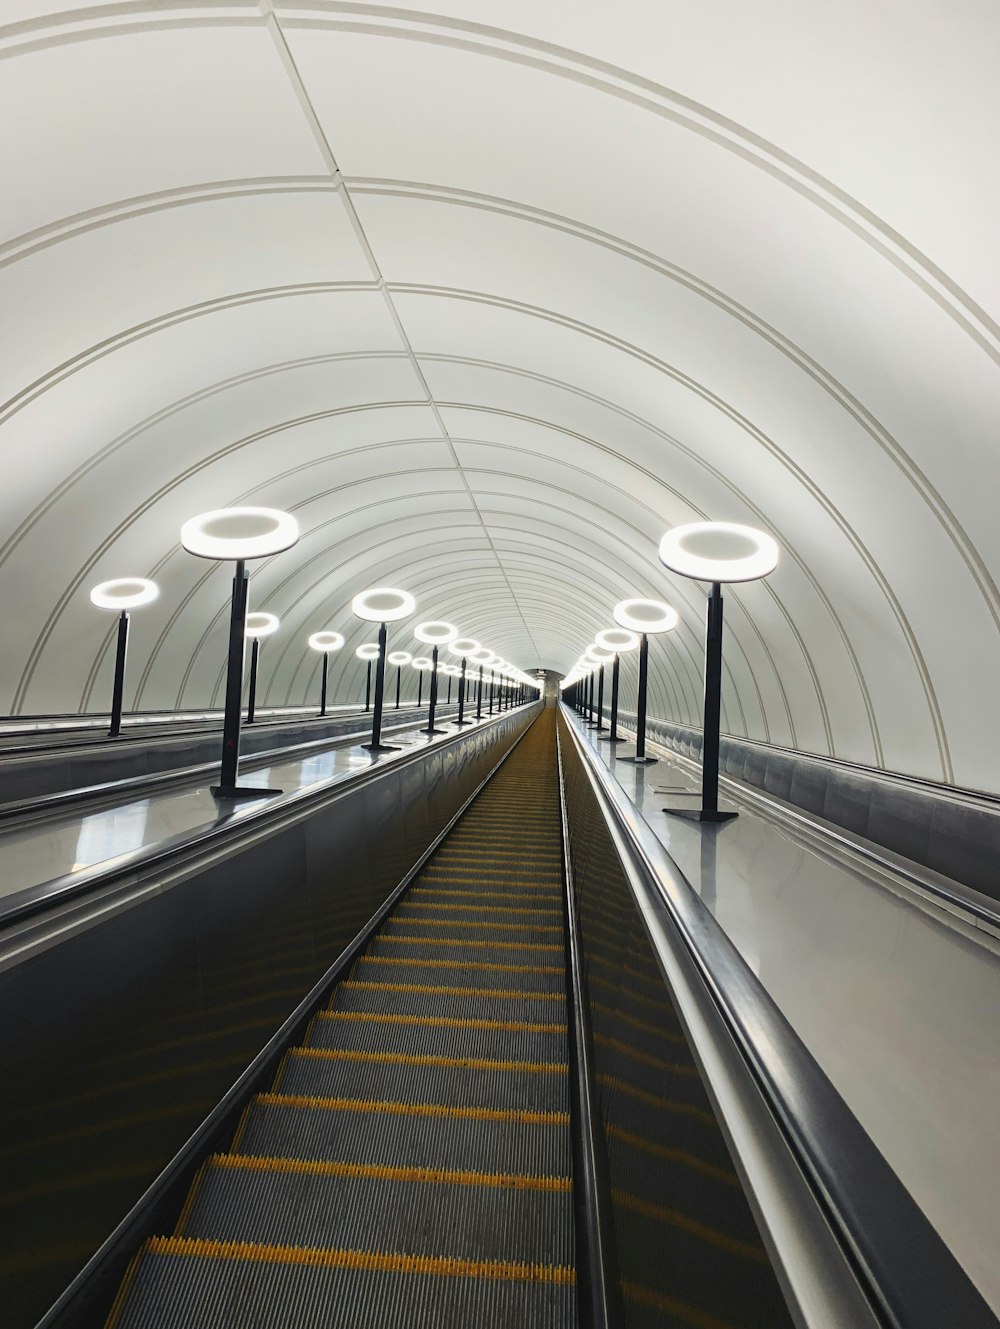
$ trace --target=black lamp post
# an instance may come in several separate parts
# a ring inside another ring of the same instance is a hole
[[[367,621],[379,623],[372,733],[371,742],[362,746],[374,754],[387,751],[398,750],[398,745],[383,744],[381,740],[387,637],[387,624],[410,617],[415,608],[415,601],[409,593],[394,588],[377,587],[356,595],[352,601],[352,609],[355,615]]]
[[[320,718],[325,717],[327,713],[327,705],[329,658],[330,654],[342,648],[344,644],[344,638],[341,633],[330,631],[320,631],[310,635],[308,639],[308,647],[322,654]]]
[[[378,643],[368,642],[363,644],[356,649],[355,654],[357,658],[365,661],[367,666],[366,675],[365,713],[369,712],[371,708],[372,674],[373,661],[378,658]]]
[[[470,638],[457,637],[448,644],[448,648],[451,653],[460,658],[460,664],[458,692],[458,714],[456,719],[451,722],[455,727],[462,727],[473,722],[465,718],[466,687],[467,681],[467,657],[482,649],[480,643]]]
[[[254,723],[255,718],[260,642],[264,638],[273,634],[279,628],[279,620],[276,615],[262,612],[247,613],[245,635],[251,642],[251,663],[248,693],[247,724]]]
[[[439,620],[431,620],[418,624],[414,629],[414,635],[417,640],[432,647],[429,672],[429,704],[428,723],[423,732],[429,735],[439,734],[447,731],[435,728],[435,721],[438,697],[439,661],[439,647],[456,639],[459,631],[450,623]],[[450,678],[448,700],[450,701]]]
[[[403,666],[412,662],[412,656],[409,652],[403,651],[395,651],[390,653],[388,659],[388,663],[395,666],[397,670],[395,696],[395,705],[394,709],[398,710],[400,708],[401,686],[401,671]]]
[[[129,609],[151,603],[159,594],[158,588],[154,582],[143,578],[119,578],[96,585],[90,592],[90,600],[97,607],[119,611],[115,665],[110,722],[108,737],[119,737],[122,722],[124,683],[130,620]]]
[[[601,735],[599,741],[617,743],[626,741],[617,731],[619,696],[620,655],[635,648],[640,644],[639,635],[632,631],[621,628],[606,629],[598,634],[594,644],[614,652],[612,667],[611,686],[611,703],[609,733]]]
[[[711,583],[707,607],[701,808],[695,809],[665,809],[668,813],[701,822],[722,823],[739,815],[734,811],[721,811],[718,806],[721,705],[723,614],[722,583],[755,581],[770,574],[778,564],[779,547],[772,537],[753,528],[731,523],[701,522],[675,527],[664,536],[659,547],[659,559],[668,569],[689,578]]]
[[[672,607],[661,601],[644,599],[630,599],[620,602],[614,607],[613,616],[616,623],[621,627],[640,634],[639,657],[639,673],[637,695],[636,750],[635,755],[619,759],[639,765],[653,764],[659,759],[646,755],[646,726],[648,675],[648,637],[672,630],[679,621],[677,613]]]
[[[199,557],[216,560],[235,560],[231,600],[220,784],[211,788],[216,798],[233,799],[271,795],[282,791],[264,787],[237,786],[242,705],[242,690],[246,629],[248,586],[247,561],[276,554],[293,546],[299,539],[298,523],[290,514],[271,508],[242,507],[217,510],[201,514],[185,523],[181,531],[181,543],[187,551]]]

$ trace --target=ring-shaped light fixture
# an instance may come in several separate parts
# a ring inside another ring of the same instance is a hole
[[[142,578],[117,578],[99,584],[90,590],[90,600],[97,607],[119,611],[137,607],[151,602],[159,596],[159,589],[155,582]]]
[[[640,643],[640,636],[631,630],[622,628],[605,629],[595,636],[595,645],[602,647],[618,654],[622,654],[638,647]]]
[[[416,605],[414,597],[406,591],[388,587],[377,587],[361,592],[352,599],[352,612],[358,617],[370,622],[385,623],[398,621],[408,617],[414,612]]]
[[[334,631],[320,631],[312,634],[308,637],[308,646],[314,650],[327,653],[341,649],[345,641],[343,635]],[[378,648],[375,646],[376,654]]]
[[[664,535],[659,546],[659,559],[667,568],[684,576],[704,581],[725,583],[750,581],[766,576],[774,570],[779,560],[779,546],[771,536],[752,527],[727,522],[696,522],[675,527]]]
[[[365,643],[358,647],[355,653],[357,658],[367,661],[378,659],[380,653],[379,648],[377,643]]]
[[[585,657],[599,664],[603,664],[613,659],[615,654],[614,650],[595,644],[589,647]]]
[[[435,645],[444,645],[458,637],[458,628],[446,621],[428,621],[417,625],[414,629],[414,635],[416,639],[426,644]]]
[[[468,659],[473,663],[484,666],[488,665],[493,658],[493,653],[485,648],[481,648],[468,654]]]
[[[620,601],[614,608],[613,615],[615,622],[620,626],[639,633],[658,634],[674,629],[679,620],[677,611],[663,601],[639,598]]]
[[[273,614],[260,611],[247,613],[245,627],[245,636],[250,639],[267,637],[276,632],[280,624],[279,618]]]
[[[387,657],[387,662],[391,665],[400,667],[410,663],[412,659],[412,654],[404,650],[390,652]]]
[[[480,642],[470,638],[456,638],[448,643],[448,650],[459,657],[468,657],[473,653],[482,649]]]
[[[431,659],[427,657],[418,657],[412,659],[411,664],[415,669],[426,672],[433,670],[433,663]]]
[[[186,521],[181,528],[181,543],[188,552],[202,558],[244,560],[273,555],[293,546],[299,539],[299,524],[292,515],[277,509],[261,507],[234,507],[205,512]]]

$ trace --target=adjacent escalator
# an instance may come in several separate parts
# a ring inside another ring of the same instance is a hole
[[[338,1326],[553,1326],[576,1325],[574,1216],[571,1168],[561,822],[553,711],[541,716],[433,856],[312,1022],[303,1045],[288,1050],[271,1090],[249,1103],[230,1151],[205,1162],[172,1235],[152,1238],[134,1260],[108,1322],[115,1329],[200,1329],[226,1324],[334,1329]]]

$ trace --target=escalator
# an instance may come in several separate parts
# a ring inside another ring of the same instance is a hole
[[[563,859],[553,711],[543,713],[424,868],[313,1021],[302,1045],[287,1050],[272,1088],[249,1103],[229,1152],[206,1160],[172,1235],[151,1238],[133,1261],[107,1324],[115,1329],[204,1329],[217,1326],[455,1326],[576,1325],[577,1319],[563,896]]]

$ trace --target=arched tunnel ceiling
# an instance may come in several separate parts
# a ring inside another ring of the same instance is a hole
[[[296,549],[253,567],[251,605],[281,614],[282,632],[266,646],[266,701],[295,702],[315,692],[317,659],[303,648],[310,630],[347,631],[331,676],[342,697],[361,683],[353,648],[369,634],[348,613],[351,596],[368,584],[405,584],[424,616],[447,617],[520,666],[566,671],[626,594],[665,596],[681,611],[681,627],[651,648],[651,711],[698,722],[705,587],[665,574],[655,555],[664,528],[706,516],[769,528],[785,552],[772,579],[727,591],[725,725],[733,734],[996,791],[1000,535],[996,515],[1000,340],[997,325],[997,9],[983,0],[813,6],[773,3],[440,3],[435,10],[346,3],[66,3],[6,0],[0,29],[2,382],[0,522],[1,708],[20,713],[105,707],[112,625],[87,602],[94,581],[124,573],[157,577],[162,599],[135,617],[127,702],[146,709],[219,700],[230,570],[183,554],[178,527],[193,512],[240,501],[290,507],[305,532]]]

